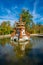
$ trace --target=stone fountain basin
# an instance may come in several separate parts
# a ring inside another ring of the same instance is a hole
[[[24,36],[21,38],[16,37],[18,36],[13,36],[15,37],[11,37],[11,40],[16,42],[20,41],[19,42],[29,41],[30,39],[30,37]]]

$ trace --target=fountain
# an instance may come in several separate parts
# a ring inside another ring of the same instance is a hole
[[[16,33],[12,38],[11,36],[11,40],[15,41],[19,42],[17,41],[22,42],[30,40],[30,34],[29,36],[26,34],[24,22],[23,24],[22,20],[22,16],[20,16],[20,18],[19,22],[16,23]]]

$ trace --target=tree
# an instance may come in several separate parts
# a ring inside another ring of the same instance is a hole
[[[1,24],[1,30],[3,35],[4,35],[6,30],[7,30],[6,27],[6,23],[7,25],[6,21],[3,21]]]
[[[10,26],[10,21],[3,21],[0,26],[0,35],[3,34],[1,35],[10,34],[12,31],[13,30],[11,24]]]
[[[12,28],[10,22],[11,21],[7,21],[7,31],[8,29],[7,33],[10,34],[12,30]]]
[[[27,10],[23,9],[20,15],[22,15],[22,21],[25,22],[25,26],[27,31],[30,31],[31,27],[32,29],[33,19],[32,21],[33,16],[30,14],[29,10]]]
[[[42,32],[40,30],[42,29],[40,29],[42,25],[41,26],[41,22],[37,22],[37,24],[35,24],[39,27],[37,27],[38,29],[38,33]]]

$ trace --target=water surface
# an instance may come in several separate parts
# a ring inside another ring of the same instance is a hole
[[[32,37],[34,38],[31,38],[31,40],[27,42],[23,42],[22,44],[28,43],[25,47],[23,44],[24,49],[23,50],[22,45],[17,44],[9,39],[1,39],[0,42],[0,65],[43,65],[43,38],[36,37]]]

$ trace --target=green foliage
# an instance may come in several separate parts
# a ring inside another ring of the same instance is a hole
[[[12,28],[10,24],[10,21],[3,21],[0,26],[0,35],[10,34],[13,29]]]
[[[23,22],[27,21],[25,22],[31,22],[33,17],[29,12],[28,10],[23,9],[21,14],[23,19]]]
[[[25,22],[25,26],[27,31],[30,32],[31,27],[32,29],[33,19],[32,21],[33,16],[30,14],[29,10],[27,10],[23,9],[20,15],[22,15],[22,21]]]

